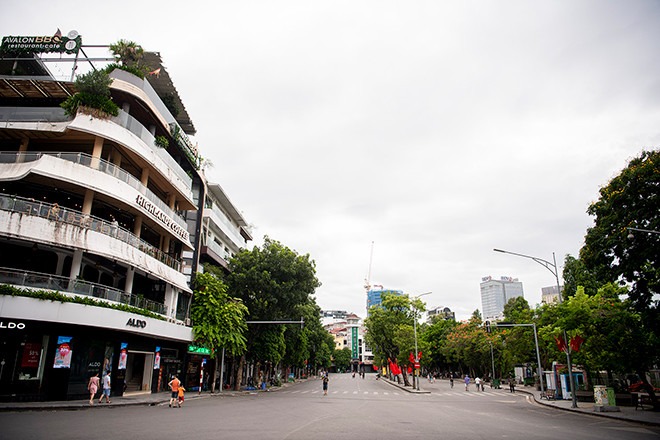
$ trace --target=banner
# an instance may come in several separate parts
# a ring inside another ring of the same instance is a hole
[[[119,370],[124,370],[126,369],[127,359],[127,348],[128,344],[126,343],[121,343],[121,347],[120,352],[118,367]]]
[[[71,344],[72,337],[62,336],[58,337],[57,347],[54,360],[53,368],[70,368],[72,355]]]
[[[160,369],[160,368],[161,352],[160,354],[161,347],[156,347],[155,354],[154,369]]]

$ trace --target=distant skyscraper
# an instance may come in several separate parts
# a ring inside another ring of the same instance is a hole
[[[559,294],[557,286],[544,287],[541,289],[542,293],[542,303],[549,304],[555,302],[559,302]],[[563,290],[563,286],[559,286]]]
[[[503,318],[503,310],[506,303],[512,298],[519,297],[523,297],[523,284],[516,279],[509,277],[500,277],[500,280],[496,280],[489,276],[483,278],[480,286],[481,290],[482,308],[483,320],[499,320]]]
[[[373,306],[380,306],[382,303],[382,294],[387,293],[397,295],[402,295],[404,291],[398,290],[386,290],[381,288],[380,290],[376,290],[372,289],[367,292],[367,316],[369,313],[369,308]]]

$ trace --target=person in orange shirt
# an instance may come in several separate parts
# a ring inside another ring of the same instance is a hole
[[[179,388],[181,384],[181,383],[178,378],[174,375],[173,375],[171,380],[168,385],[170,388],[172,392],[169,404],[169,407],[177,407],[174,405],[176,405],[179,393]]]
[[[185,391],[184,387],[180,385],[178,389],[178,407],[180,408],[184,400],[184,391]]]

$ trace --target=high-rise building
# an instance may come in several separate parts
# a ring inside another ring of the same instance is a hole
[[[367,314],[368,316],[370,307],[376,306],[380,306],[382,303],[382,295],[386,293],[396,295],[402,295],[404,291],[398,290],[387,290],[382,288],[377,290],[375,289],[370,289],[367,293],[367,302],[366,306],[367,310]]]
[[[542,290],[542,295],[541,302],[547,304],[551,304],[555,302],[559,302],[559,294],[558,287],[556,286],[542,287],[541,292]],[[562,290],[563,290],[563,286],[560,286]]]
[[[510,277],[503,276],[498,280],[494,279],[490,276],[482,278],[481,286],[482,314],[484,320],[499,320],[503,318],[503,312],[505,304],[512,298],[519,297],[523,297],[523,287],[522,282]]]
[[[120,110],[117,116],[84,107],[69,116],[59,104],[78,93],[71,79],[53,75],[39,55],[39,43],[25,48],[15,41],[46,41],[45,37],[4,38],[0,63],[0,318],[5,330],[0,333],[0,354],[4,372],[0,377],[0,399],[41,400],[66,400],[89,397],[86,384],[93,373],[110,373],[114,396],[123,394],[125,382],[129,391],[162,391],[173,373],[179,375],[187,389],[199,386],[199,370],[211,353],[194,345],[189,311],[192,298],[191,279],[199,269],[200,256],[225,260],[250,238],[245,222],[218,186],[206,184],[197,147],[188,138],[196,130],[158,53],[146,53],[144,61],[154,73],[143,78],[117,67],[110,71],[109,95]],[[80,49],[81,37],[73,30],[46,49],[67,51]],[[204,216],[204,204],[211,199],[210,215]],[[80,66],[93,61],[75,57]],[[216,254],[210,240],[222,247]],[[205,250],[200,244],[205,233]]]

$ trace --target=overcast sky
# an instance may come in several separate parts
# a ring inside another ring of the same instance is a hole
[[[481,304],[479,285],[483,276],[512,276],[523,282],[525,298],[533,305],[540,302],[540,288],[555,284],[554,275],[533,261],[493,252],[495,247],[551,260],[554,251],[562,271],[565,254],[577,255],[587,228],[594,222],[585,211],[598,196],[598,190],[625,167],[629,159],[660,145],[660,1],[413,1],[286,1],[113,1],[102,4],[85,1],[4,3],[0,17],[1,35],[45,35],[77,29],[86,44],[109,44],[125,38],[159,53],[195,125],[201,154],[215,164],[206,174],[223,188],[254,228],[254,244],[261,245],[264,234],[315,260],[321,285],[315,299],[323,309],[343,309],[365,317],[365,285],[373,242],[370,283],[416,295],[431,291],[424,299],[429,307],[446,306],[456,312],[457,319],[467,319]]]

